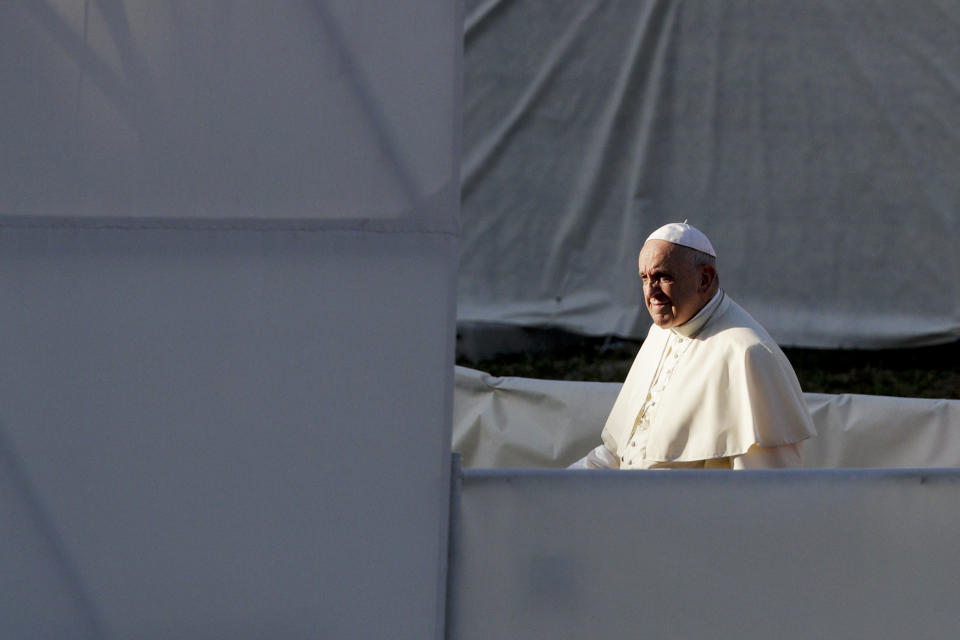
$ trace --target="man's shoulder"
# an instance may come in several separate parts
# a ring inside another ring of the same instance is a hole
[[[764,352],[779,349],[767,331],[743,308],[727,296],[717,315],[704,330],[702,337],[705,342],[716,346],[738,351]]]

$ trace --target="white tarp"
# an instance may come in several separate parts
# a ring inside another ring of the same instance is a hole
[[[563,3],[544,0],[466,0],[463,237],[458,314],[460,322],[556,326],[586,334],[643,337],[650,322],[640,300],[635,258],[645,236],[662,223],[687,219],[709,235],[718,252],[722,285],[783,344],[818,347],[884,347],[942,343],[960,338],[960,255],[954,247],[960,234],[960,125],[960,4],[944,0],[855,2],[768,1],[590,0]]]
[[[350,0],[287,0],[279,5],[248,0],[200,3],[105,0],[14,0],[2,8],[3,107],[0,188],[4,216],[34,216],[280,220],[309,221],[356,218],[390,220],[406,215],[432,226],[450,228],[451,165],[455,165],[454,78],[449,77],[458,42],[437,29],[437,19],[454,20],[456,9],[423,0],[404,6],[388,2],[358,5]],[[442,192],[446,198],[431,211],[419,205]]]
[[[458,3],[322,1],[18,0],[0,3],[0,419],[0,638],[429,638],[442,636],[446,549],[459,167],[460,22]]]
[[[960,526],[960,470],[855,470],[799,471],[673,471],[664,473],[464,470],[453,511],[449,636],[461,640],[508,638],[512,640],[654,638],[734,638],[746,640],[832,638],[886,640],[938,640],[955,636],[960,619],[955,597],[960,587],[960,557],[955,536]]]
[[[621,385],[617,383],[568,382],[496,376],[457,366],[455,379],[453,449],[462,454],[464,467],[510,467],[563,468],[600,444],[600,432]],[[838,395],[806,393],[805,398],[819,435],[804,442],[804,464],[805,468],[879,467],[892,468],[960,467],[960,400],[919,399],[847,394]]]

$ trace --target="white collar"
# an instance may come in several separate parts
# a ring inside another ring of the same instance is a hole
[[[697,334],[706,324],[722,301],[724,294],[723,290],[719,288],[717,292],[711,299],[695,316],[682,325],[672,328],[671,331],[683,337],[690,338]]]

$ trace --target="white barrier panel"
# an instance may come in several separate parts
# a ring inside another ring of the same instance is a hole
[[[719,471],[624,472],[464,470],[453,512],[449,616],[449,636],[460,640],[500,638],[515,640],[558,638],[718,638],[800,640],[814,638],[939,639],[954,637],[960,621],[956,598],[960,585],[960,558],[955,535],[960,528],[960,472],[939,470],[749,471],[734,473]]]
[[[0,495],[0,638],[36,637],[33,628],[74,629],[77,637],[155,638],[430,637],[441,618],[448,482],[450,360],[452,345],[452,266],[456,239],[441,235],[341,233],[5,230],[0,236],[0,289],[8,303],[0,308],[2,395],[0,406],[0,481],[9,484]]]
[[[11,638],[276,638],[437,638],[443,630],[458,220],[461,17],[459,2],[330,0],[191,2],[172,0],[31,0],[0,3],[0,367],[0,638]]]
[[[600,432],[621,385],[617,383],[570,382],[494,376],[458,366],[455,375],[453,449],[461,453],[465,467],[565,467],[600,443]],[[960,400],[916,399],[861,395],[804,394],[819,435],[804,443],[804,467],[811,468],[866,467],[908,468],[960,466]]]

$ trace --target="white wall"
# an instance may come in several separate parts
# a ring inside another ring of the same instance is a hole
[[[451,565],[450,637],[531,639],[566,638],[815,638],[935,639],[954,636],[960,617],[955,600],[960,584],[960,555],[956,543],[960,474],[955,471],[850,470],[846,471],[651,472],[515,471],[466,470],[455,505]]]
[[[0,188],[0,535],[0,637],[427,638],[442,632],[446,547],[457,225],[460,19],[456,3],[255,2],[189,3],[136,0],[88,3],[39,1],[0,7],[0,83],[5,103]]]
[[[510,467],[563,468],[600,443],[600,433],[622,384],[542,380],[512,377],[498,377],[457,366],[455,380],[453,448],[462,454],[464,467]],[[805,468],[881,467],[892,468],[960,467],[960,400],[888,397],[853,394],[807,394],[803,395],[819,435],[803,442]]]

